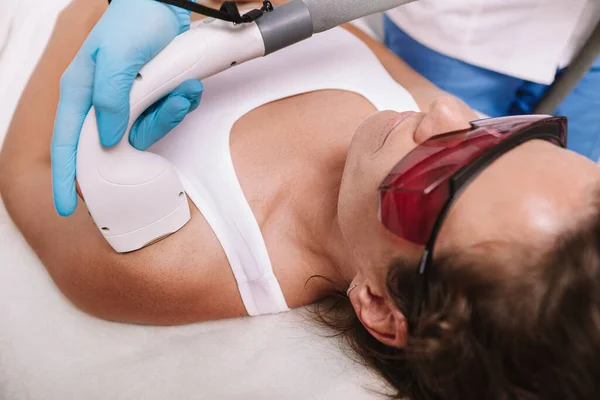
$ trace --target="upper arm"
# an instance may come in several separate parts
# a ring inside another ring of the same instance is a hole
[[[108,244],[92,221],[82,201],[72,217],[64,218],[57,215],[52,202],[50,167],[37,165],[2,183],[2,194],[7,210],[30,245],[37,254],[58,287],[75,305],[89,313],[105,319],[125,322],[155,324],[178,324],[233,317],[245,315],[234,278],[220,244],[199,212],[191,205],[192,219],[184,228],[159,243],[132,253],[118,255]]]

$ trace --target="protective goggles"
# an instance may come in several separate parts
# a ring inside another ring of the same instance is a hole
[[[426,292],[428,280],[428,271],[431,267],[435,242],[442,224],[451,206],[462,190],[488,166],[497,159],[519,145],[531,140],[538,139],[548,141],[564,148],[567,141],[567,119],[563,117],[553,117],[541,115],[531,115],[485,119],[472,122],[470,129],[452,132],[432,137],[413,150],[396,165],[379,187],[379,217],[384,226],[394,234],[415,243],[426,245],[418,267],[414,297],[409,322],[415,325],[421,313],[422,303]]]

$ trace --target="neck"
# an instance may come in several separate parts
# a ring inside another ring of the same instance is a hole
[[[322,212],[319,219],[312,226],[311,250],[326,262],[320,263],[318,274],[333,280],[335,284],[331,289],[337,291],[346,290],[351,282],[360,272],[363,276],[365,271],[371,271],[371,275],[377,275],[379,280],[385,281],[387,273],[387,266],[395,260],[401,258],[417,263],[422,251],[421,246],[415,245],[400,238],[387,231],[383,226],[375,226],[371,232],[356,238],[356,231],[349,233],[344,228],[344,222],[338,219],[338,210],[339,187],[329,196],[327,205],[323,204]],[[349,222],[345,220],[346,228]]]
[[[301,225],[305,227],[303,237],[304,244],[318,261],[311,266],[315,275],[320,275],[332,281],[328,287],[329,291],[345,291],[350,282],[356,274],[355,269],[357,262],[352,249],[345,237],[338,221],[338,205],[340,186],[347,156],[348,145],[346,143],[330,153],[328,159],[324,161],[322,170],[329,172],[320,183],[316,193],[311,198],[317,200],[308,204],[304,203],[307,207],[301,218]]]
[[[344,235],[337,218],[337,213],[330,221],[330,227],[327,239],[322,241],[321,251],[325,254],[328,260],[327,266],[330,270],[331,276],[335,276],[338,288],[346,289],[357,274],[357,265],[360,261],[360,257]]]

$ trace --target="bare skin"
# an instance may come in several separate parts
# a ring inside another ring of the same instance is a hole
[[[396,257],[418,258],[421,249],[388,233],[376,218],[376,188],[395,164],[415,146],[432,135],[467,127],[476,114],[461,102],[445,95],[380,45],[357,33],[371,48],[392,76],[411,93],[424,113],[376,112],[370,103],[356,94],[334,90],[310,93],[264,105],[238,120],[231,133],[232,158],[242,187],[261,229],[277,276],[289,307],[298,307],[319,300],[337,288],[322,281],[307,279],[316,274],[329,276],[342,288],[352,281],[359,285],[350,297],[364,325],[384,343],[401,347],[406,337],[404,317],[392,306],[385,292],[385,267]],[[53,38],[23,96],[0,155],[0,189],[9,213],[62,292],[81,309],[105,319],[125,322],[172,325],[246,315],[232,274],[220,244],[208,224],[192,204],[192,220],[180,231],[160,243],[129,255],[114,254],[92,222],[82,201],[73,217],[59,218],[52,205],[49,148],[59,93],[57,82],[105,6],[103,1],[76,1],[62,14]],[[543,142],[530,142],[502,157],[472,183],[454,206],[441,233],[439,248],[469,250],[483,242],[518,238],[537,246],[540,241],[549,240],[571,220],[585,213],[588,187],[598,179],[597,166],[583,158]],[[499,182],[515,190],[497,191]],[[532,207],[542,201],[545,207]]]

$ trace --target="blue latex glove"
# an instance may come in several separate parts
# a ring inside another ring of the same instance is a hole
[[[188,80],[175,89],[170,95],[151,106],[139,117],[132,127],[129,137],[130,144],[139,150],[145,150],[162,138],[180,123],[188,113],[193,111],[199,106],[203,91],[203,86],[198,80]]]
[[[151,0],[114,0],[94,28],[62,78],[60,100],[55,124],[51,150],[53,187],[55,207],[60,215],[67,216],[74,212],[77,204],[75,182],[77,145],[84,120],[92,105],[95,107],[101,143],[105,146],[112,146],[118,143],[124,135],[129,119],[129,101],[131,88],[139,70],[173,40],[178,35],[188,30],[190,26],[190,17],[188,11]],[[145,149],[162,137],[183,120],[186,114],[197,107],[203,90],[202,84],[197,81],[187,81],[178,87],[174,92],[151,107],[134,124],[130,136],[130,142],[139,149]]]

